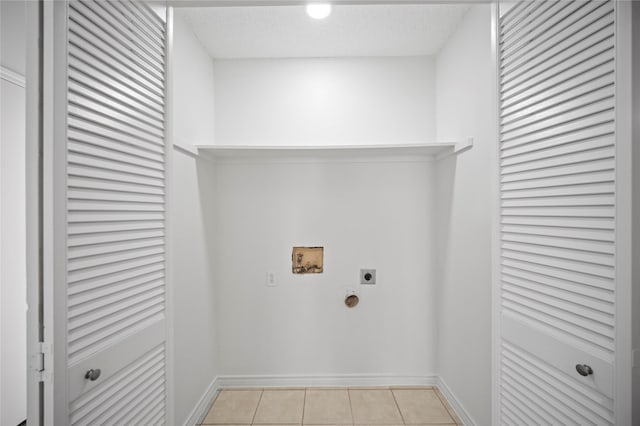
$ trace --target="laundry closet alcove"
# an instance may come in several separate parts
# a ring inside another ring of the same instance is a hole
[[[186,404],[177,399],[176,414],[189,415],[190,401],[218,387],[269,386],[442,385],[442,371],[452,371],[466,386],[489,386],[489,371],[452,366],[464,359],[460,345],[473,347],[474,357],[489,362],[490,263],[489,248],[493,87],[490,6],[442,5],[361,6],[337,5],[327,22],[308,22],[303,7],[175,9],[174,19],[173,77],[174,121],[172,237],[175,295],[176,385]],[[291,274],[291,251],[294,246],[324,246],[324,270],[322,274],[300,275]],[[363,268],[377,269],[376,285],[360,285],[359,272]],[[344,306],[345,293],[355,290],[361,301],[353,310]],[[452,253],[458,261],[468,252],[465,271],[454,267]],[[299,31],[299,40],[286,40],[287,32]],[[268,273],[275,277],[275,285],[267,285]],[[472,404],[483,405],[474,395]]]

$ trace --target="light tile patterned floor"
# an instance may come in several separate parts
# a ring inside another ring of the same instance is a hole
[[[380,425],[389,426],[412,425],[458,425],[462,424],[450,405],[436,387],[369,387],[365,388],[292,388],[238,389],[222,390],[202,423],[206,425],[266,425],[270,426],[285,425]]]

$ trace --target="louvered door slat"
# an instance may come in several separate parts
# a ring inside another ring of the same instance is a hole
[[[506,44],[511,49],[503,49],[502,68],[506,76],[512,70],[532,69],[538,64],[550,61],[562,52],[576,45],[583,40],[587,39],[593,34],[598,34],[601,28],[611,24],[606,8],[607,4],[588,2],[563,2],[563,9],[522,38],[519,45],[510,42]],[[604,16],[608,16],[605,20],[600,20]]]
[[[134,109],[122,106],[116,102],[96,94],[89,97],[84,94],[80,94],[77,90],[77,88],[70,84],[71,92],[69,98],[70,104],[90,110],[95,113],[104,115],[108,115],[112,118],[135,128],[157,136],[162,137],[164,129],[146,115]]]
[[[78,1],[74,6],[75,10],[89,21],[91,25],[101,29],[113,43],[114,47],[130,52],[130,56],[136,58],[138,63],[143,65],[149,70],[155,73],[158,77],[162,78],[163,70],[162,65],[164,59],[151,54],[146,51],[140,37],[133,37],[125,32],[127,28],[122,28],[115,19],[104,12],[98,1]]]
[[[162,229],[164,228],[164,222],[159,221],[127,222],[104,223],[102,224],[84,223],[77,223],[69,226],[69,237],[74,238],[77,236],[81,236],[98,235],[103,233],[117,236],[120,233],[135,231],[139,230]],[[69,244],[69,247],[73,247],[75,244]],[[118,241],[118,238],[113,239]]]
[[[559,176],[545,177],[537,179],[527,179],[515,180],[503,183],[502,188],[506,191],[528,189],[542,189],[546,187],[557,187],[571,185],[583,185],[598,184],[606,182],[613,182],[615,178],[615,172],[612,170],[602,170],[598,168],[590,173],[574,174],[563,176]],[[612,212],[605,213],[603,209],[598,209],[593,212],[601,212],[593,216],[600,217],[605,216],[612,217]],[[558,209],[558,213],[553,216],[571,216],[571,213],[562,213],[563,209]],[[575,216],[589,216],[589,212],[585,210],[581,213],[577,211]],[[545,214],[538,210],[534,210],[538,212],[530,215]],[[527,213],[517,213],[528,215]]]
[[[506,395],[511,397],[509,400],[514,402],[514,411],[518,410],[519,418],[524,419],[522,424],[533,425],[533,424],[544,425],[562,424],[579,426],[579,424],[565,413],[545,403],[545,401],[551,397],[539,388],[536,389],[532,384],[515,374],[512,369],[506,367],[502,370],[504,386]]]
[[[581,250],[563,247],[554,246],[547,238],[540,238],[545,241],[542,245],[538,240],[538,244],[519,241],[515,242],[508,236],[504,236],[501,247],[505,250],[534,254],[556,258],[565,259],[571,261],[582,262],[592,265],[614,267],[613,254],[592,252],[585,250]]]
[[[148,84],[143,80],[133,80],[131,77],[131,69],[121,66],[118,62],[113,60],[107,62],[104,60],[112,58],[98,58],[89,52],[86,52],[83,44],[83,40],[77,40],[78,36],[73,35],[70,41],[73,45],[73,49],[70,52],[70,56],[69,60],[75,68],[98,72],[102,75],[108,75],[120,84],[135,92],[146,101],[153,102],[161,106],[163,94],[159,92],[157,86]]]
[[[135,173],[129,173],[118,171],[114,169],[110,170],[106,170],[96,167],[90,167],[84,164],[84,158],[77,158],[78,163],[69,163],[69,176],[95,179],[107,182],[117,182],[137,184],[161,188],[163,187],[162,181],[154,177],[148,177]]]
[[[610,195],[604,194],[606,195],[578,195],[564,196],[521,198],[511,198],[504,200],[500,205],[504,207],[517,207],[540,206],[565,206],[588,205],[596,206],[603,205],[612,205],[615,199]]]
[[[613,74],[612,70],[606,70],[596,69],[582,74],[579,80],[573,79],[553,87],[544,92],[531,96],[522,99],[518,102],[502,109],[501,122],[504,123],[511,121],[514,114],[525,115],[565,102],[572,99],[613,84]]]
[[[105,289],[116,288],[116,286],[132,284],[139,285],[158,273],[162,273],[164,269],[163,263],[157,263],[134,269],[121,271],[117,273],[93,282],[85,282],[75,283],[69,287],[68,292],[69,296],[97,289]],[[100,297],[97,292],[95,297]]]
[[[502,161],[503,171],[503,175],[508,175],[516,173],[542,171],[562,166],[608,161],[614,157],[615,151],[612,143],[602,146],[601,143],[606,142],[601,139],[599,144],[591,144],[587,147],[574,145],[571,147],[565,147],[567,153],[563,155],[558,155],[558,150],[551,154],[548,150],[542,154],[540,159],[530,156],[525,160],[518,163],[512,161]]]
[[[536,131],[510,138],[503,141],[505,149],[520,147],[527,144],[548,142],[552,139],[569,137],[569,141],[574,133],[585,133],[588,135],[596,136],[594,132],[605,132],[608,127],[612,127],[616,116],[612,108],[593,111],[591,115],[582,116],[587,120],[577,119],[573,121],[565,122]]]
[[[584,261],[571,259],[563,253],[555,253],[550,250],[541,250],[534,247],[522,247],[519,249],[507,246],[503,251],[503,257],[506,259],[518,260],[524,263],[529,262],[533,265],[546,266],[566,271],[580,270],[582,274],[602,279],[612,279],[614,275],[614,270],[606,265],[591,264]]]
[[[151,286],[140,286],[134,290],[111,297],[105,297],[100,303],[96,302],[79,307],[75,305],[69,306],[69,321],[73,323],[78,323],[95,322],[113,314],[110,305],[117,304],[120,310],[127,310],[134,306],[142,305],[144,303],[150,303],[161,298],[164,290],[161,282],[159,285]]]
[[[587,92],[582,86],[579,93],[576,97],[572,98],[566,92],[563,96],[563,102],[555,105],[551,105],[547,102],[544,109],[539,109],[529,108],[510,115],[507,120],[501,121],[504,133],[515,130],[534,123],[538,126],[546,119],[564,111],[575,109],[591,104],[607,100],[613,96],[613,91],[611,86],[612,80],[608,85]]]
[[[529,70],[525,71],[511,80],[509,85],[501,87],[501,101],[509,105],[520,100],[527,91],[526,96],[532,96],[549,89],[570,79],[578,78],[583,74],[596,69],[606,69],[612,65],[614,55],[611,37],[606,34],[602,37],[598,37],[594,44],[590,46],[577,46],[571,51],[571,55],[564,60],[558,60],[554,63],[548,64],[538,69]],[[576,69],[577,65],[581,68]]]
[[[538,160],[549,160],[557,157],[561,159],[563,154],[570,155],[614,145],[613,144],[613,121],[609,123],[588,127],[575,132],[571,132],[566,134],[552,137],[511,148],[505,146],[501,156],[501,166],[505,167],[510,165],[527,163]]]
[[[504,302],[503,306],[507,307],[521,315],[527,315],[533,320],[544,325],[552,326],[557,330],[561,330],[575,337],[580,338],[608,349],[612,348],[612,340],[606,336],[611,333],[612,326],[605,323],[603,317],[597,318],[603,321],[594,320],[591,316],[585,317],[578,314],[585,311],[578,307],[558,302],[551,304],[544,298],[536,298],[517,287],[505,285],[504,289],[513,291],[505,291]],[[562,308],[570,308],[570,312]]]
[[[611,399],[605,398],[590,386],[581,384],[568,380],[563,380],[564,373],[553,366],[547,364],[539,358],[509,343],[505,343],[502,348],[511,368],[520,368],[525,367],[536,372],[539,377],[539,383],[548,385],[549,396],[563,399],[570,404],[568,414],[572,419],[580,424],[600,424],[604,421],[610,421],[612,416],[612,409]],[[556,392],[563,388],[567,390],[563,392]],[[567,399],[567,394],[571,395],[572,399]]]
[[[147,34],[146,27],[135,14],[122,13],[123,6],[118,2],[98,2],[97,5],[101,8],[93,8],[94,12],[110,22],[112,26],[117,29],[118,33],[122,34],[132,40],[135,45],[141,49],[152,58],[154,63],[162,63],[164,60],[164,49],[161,40],[155,39],[158,34],[162,34],[162,31],[155,34]]]
[[[83,169],[89,167],[101,170],[107,180],[118,180],[117,177],[123,174],[150,178],[145,182],[152,182],[157,185],[161,183],[164,175],[163,167],[158,167],[158,165],[132,161],[127,158],[128,161],[121,161],[122,156],[116,153],[109,154],[108,152],[102,151],[100,156],[96,155],[92,155],[91,149],[77,149],[77,145],[70,145],[69,154],[69,164],[82,165]],[[110,171],[113,175],[111,179],[107,175]]]
[[[160,54],[164,56],[164,31],[162,27],[163,26],[157,27],[149,23],[148,18],[142,17],[134,10],[132,11],[130,5],[120,2],[111,2],[110,6],[117,10],[122,17],[121,22],[126,25],[131,18],[135,23],[133,27],[134,31],[144,34],[145,41],[154,47]],[[147,14],[141,11],[145,15]]]
[[[614,105],[613,93],[609,93],[604,96],[591,100],[587,99],[581,99],[577,100],[575,108],[570,105],[562,105],[543,114],[538,115],[511,125],[503,125],[501,131],[504,142],[510,140],[537,132],[543,129],[556,129],[562,125],[599,114],[613,109]]]
[[[157,187],[142,185],[137,185],[129,183],[124,183],[112,181],[107,181],[78,176],[72,176],[68,176],[69,188],[76,189],[93,189],[99,191],[113,191],[125,194],[129,193],[138,194],[163,195],[164,191],[162,187]]]
[[[553,278],[558,280],[571,282],[586,286],[612,291],[613,289],[610,278],[605,276],[604,277],[584,272],[573,271],[562,267],[564,264],[560,262],[551,263],[550,259],[541,258],[537,258],[533,256],[528,257],[508,252],[503,255],[501,264],[503,268],[509,268]]]
[[[80,14],[72,14],[70,17],[70,46],[77,47],[83,51],[91,53],[100,52],[104,54],[103,59],[114,61],[125,69],[130,69],[140,79],[138,84],[144,84],[152,90],[154,89],[162,93],[164,82],[163,75],[154,68],[149,66],[147,62],[138,57],[134,53],[130,51],[118,41],[113,39],[111,34],[97,26]],[[116,80],[120,77],[117,73],[115,75]]]
[[[616,345],[615,287],[616,265],[615,225],[616,214],[615,83],[615,2],[594,0],[582,2],[518,2],[503,18],[499,26],[500,130],[500,303],[501,321],[500,372],[501,424],[540,424],[592,425],[613,424],[612,383],[612,361]],[[577,363],[590,363],[600,376],[583,378],[574,370]]]
[[[546,42],[526,50],[519,52],[512,62],[506,62],[501,69],[501,73],[504,77],[503,93],[509,90],[513,90],[524,82],[524,77],[532,77],[544,74],[553,75],[567,70],[566,65],[583,63],[589,57],[587,49],[600,53],[605,50],[607,46],[605,42],[613,36],[613,22],[609,12],[600,8],[593,14],[597,16],[587,16]]]
[[[503,200],[516,199],[534,199],[548,197],[577,196],[582,195],[603,195],[610,194],[613,189],[613,182],[603,182],[601,183],[594,183],[582,185],[559,186],[548,188],[538,188],[518,190],[505,191],[503,195]],[[563,227],[563,224],[558,224],[557,227]]]
[[[89,189],[84,189],[70,186],[69,193],[69,199],[79,199],[105,201],[136,202],[152,204],[160,204],[164,202],[164,197],[160,195],[140,193],[109,191],[97,191]]]
[[[111,129],[107,127],[78,118],[71,116],[68,119],[69,131],[71,132],[75,131],[83,134],[82,137],[91,136],[100,139],[108,139],[123,144],[132,145],[142,150],[147,150],[156,153],[162,153],[157,150],[162,150],[162,146],[155,143],[147,142],[143,140],[139,140],[127,134],[122,133],[115,129]]]
[[[144,22],[145,27],[150,28],[158,40],[165,40],[165,22],[150,8],[143,4],[138,4],[141,2],[124,2],[124,4],[131,12],[133,14],[140,17],[140,20]]]
[[[602,285],[598,285],[597,281],[586,282],[583,275],[566,273],[562,276],[555,272],[566,272],[555,270],[549,267],[545,268],[537,268],[535,264],[529,265],[525,263],[503,259],[503,275],[533,283],[539,286],[540,291],[550,288],[556,289],[576,294],[580,294],[585,297],[594,299],[603,305],[609,305],[614,302],[613,289]]]
[[[600,253],[610,255],[614,255],[614,245],[610,242],[602,242],[571,237],[563,238],[557,235],[523,234],[516,234],[503,230],[503,241],[514,242],[525,244],[529,244],[541,246],[555,247],[595,253]]]
[[[520,164],[521,168],[525,170],[513,171],[504,175],[502,179],[503,183],[523,181],[583,174],[591,172],[603,172],[614,169],[615,161],[613,157],[612,150],[596,152],[588,153],[592,156],[591,160],[577,162],[573,163],[574,158],[563,158],[555,160],[556,166],[552,160],[547,160],[550,164],[544,168],[540,167],[541,163],[535,164],[530,164],[531,170],[526,170],[523,164]],[[612,156],[607,159],[607,155]]]
[[[527,14],[526,19],[521,22],[518,26],[527,25],[532,21],[542,22],[539,26],[532,27],[527,31],[514,31],[510,35],[505,34],[501,44],[501,56],[505,59],[504,63],[506,64],[508,59],[517,53],[522,53],[523,49],[537,46],[545,37],[547,38],[553,34],[554,27],[561,21],[569,18],[579,10],[582,5],[574,2],[566,1],[547,1],[534,13]]]
[[[161,371],[164,367],[165,360],[164,353],[165,349],[163,345],[152,349],[142,355],[131,364],[123,369],[116,375],[102,385],[99,393],[96,389],[89,392],[72,402],[71,407],[71,424],[94,424],[100,421],[105,422],[109,420],[102,420],[102,416],[104,412],[112,408],[118,400],[117,395],[126,394],[129,389],[133,389],[148,378],[153,377],[154,372]]]
[[[567,228],[560,226],[552,226],[521,224],[517,225],[505,224],[501,225],[501,231],[506,234],[537,235],[555,237],[569,237],[577,240],[596,241],[613,243],[613,239],[609,231],[593,228]]]
[[[544,292],[536,286],[528,285],[520,281],[507,278],[504,278],[505,288],[508,288],[510,294],[518,294],[519,300],[527,299],[540,304],[540,306],[549,308],[549,312],[554,312],[563,313],[569,322],[573,322],[571,316],[566,314],[573,312],[584,319],[579,324],[588,324],[589,327],[594,326],[606,332],[611,331],[607,329],[615,325],[613,314],[604,312],[601,309],[611,308],[606,305],[596,308],[579,303],[575,299],[580,298],[570,294],[571,298],[563,298],[558,292]],[[590,329],[593,332],[598,330]]]
[[[499,24],[501,37],[499,43],[503,43],[507,41],[511,38],[517,36],[521,33],[520,29],[528,24],[536,17],[546,9],[552,6],[554,2],[544,2],[532,0],[525,0],[520,3],[518,7],[510,8],[501,18]]]
[[[133,162],[136,164],[143,162],[147,167],[154,168],[163,169],[163,158],[160,154],[129,145],[119,141],[115,141],[74,130],[70,130],[68,136],[70,143],[74,143],[77,151],[82,152],[86,150],[94,152],[103,152],[107,150],[113,155],[121,155],[121,159],[129,158],[129,162]]]
[[[109,341],[116,339],[124,333],[133,335],[158,322],[164,318],[163,297],[157,297],[143,302],[105,317],[97,323],[80,328],[80,321],[75,321],[75,327],[68,335],[68,359],[71,364],[79,363],[81,359],[110,346]]]
[[[116,113],[112,115],[110,112],[98,111],[94,109],[89,109],[89,105],[82,105],[82,102],[77,105],[69,102],[69,113],[70,115],[91,123],[119,131],[140,140],[153,143],[158,145],[162,145],[162,133],[155,130],[151,132],[140,129],[139,124],[132,120]]]
[[[82,59],[84,55],[89,55],[89,59],[84,62],[91,63],[97,68],[105,69],[104,65],[111,69],[110,73],[117,79],[121,80],[134,87],[139,86],[149,91],[158,96],[162,96],[163,83],[161,77],[149,71],[140,65],[126,54],[119,51],[100,38],[97,29],[88,22],[82,19],[76,20],[70,17],[69,26],[69,43],[75,48],[74,57]],[[129,77],[133,74],[139,77],[133,80]],[[95,52],[100,52],[100,55],[96,55]]]
[[[525,291],[531,291],[530,295],[536,295],[539,297],[549,296],[549,300],[556,300],[559,304],[570,303],[575,304],[578,309],[582,309],[584,313],[590,312],[587,308],[594,311],[598,311],[596,315],[601,315],[602,322],[607,322],[611,320],[614,314],[613,305],[605,300],[606,296],[599,291],[583,292],[576,292],[576,288],[575,284],[567,283],[548,285],[549,280],[538,276],[533,280],[524,279],[520,277],[521,273],[506,268],[503,277],[503,281],[509,285],[516,286]]]
[[[92,268],[101,265],[119,265],[126,264],[126,262],[139,257],[148,258],[162,254],[162,245],[157,245],[138,250],[133,250],[100,256],[94,256],[89,259],[85,258],[81,260],[75,260],[69,264],[68,271],[71,272]]]
[[[97,299],[133,289],[150,284],[162,284],[164,277],[163,271],[157,270],[154,272],[147,272],[130,279],[121,281],[114,285],[90,288],[86,288],[82,291],[69,292],[69,300],[75,305],[83,305],[91,302]]]
[[[88,306],[92,306],[97,296],[106,298],[115,295],[119,295],[127,293],[136,294],[145,291],[149,288],[154,288],[162,285],[162,279],[163,277],[161,273],[156,273],[140,278],[121,283],[117,286],[104,287],[70,295],[69,299],[77,309],[83,310]]]
[[[77,0],[66,4],[67,17],[66,146],[66,354],[68,373],[69,425],[103,424],[108,425],[141,424],[166,421],[166,281],[165,225],[166,195],[165,106],[165,23],[145,2],[121,0],[115,1]],[[85,380],[84,373],[90,368],[101,368],[102,374],[96,382]]]
[[[578,63],[586,61],[589,57],[584,50],[596,48],[602,50],[606,50],[607,44],[607,40],[613,36],[613,27],[612,22],[609,22],[598,31],[594,33],[590,33],[584,30],[584,33],[572,33],[568,39],[564,39],[562,43],[547,50],[542,50],[536,53],[538,60],[525,63],[527,68],[519,68],[515,66],[504,70],[505,82],[503,89],[505,93],[523,84],[527,78],[528,79],[541,75],[549,77],[558,75],[562,76],[566,69],[562,66],[567,64],[566,60],[561,59],[568,55],[573,63]],[[550,87],[547,82],[538,78],[536,81],[545,85],[541,87]],[[598,64],[606,61],[606,56],[595,62],[591,62],[591,64]],[[545,56],[553,58],[554,62],[550,63],[543,60]],[[563,46],[573,40],[578,40],[572,45],[568,45],[565,50]],[[585,72],[590,71],[591,67],[586,67]],[[558,78],[550,81],[558,83]]]

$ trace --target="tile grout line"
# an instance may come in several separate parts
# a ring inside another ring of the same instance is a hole
[[[390,389],[395,404],[401,417],[402,421],[404,425],[408,425],[407,424],[401,409],[400,408],[398,403],[393,389]]]
[[[304,419],[305,415],[306,404],[307,392],[308,388],[305,387],[304,392],[305,392],[304,395],[303,401],[302,414],[301,425],[304,425],[305,423]]]
[[[264,388],[261,389],[260,397],[256,406],[252,419],[250,424],[253,425],[255,421],[255,418],[257,414],[258,409],[260,405],[264,392]]]
[[[353,407],[351,397],[351,393],[350,395],[351,389],[348,387],[346,388],[349,401],[349,405],[351,418],[351,425],[355,425],[355,420],[353,411]]]
[[[435,395],[444,407],[447,413],[450,417],[452,421],[452,424],[457,425],[459,424],[456,420],[456,418],[460,419],[456,412],[456,415],[454,419],[454,416],[451,414],[452,406],[450,411],[450,408],[449,410],[450,404],[446,399],[441,393],[439,388],[437,386],[434,390]]]

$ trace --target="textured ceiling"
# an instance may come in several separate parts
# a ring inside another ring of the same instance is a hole
[[[431,55],[437,52],[457,26],[469,6],[458,4],[440,5],[407,4],[403,5],[336,5],[328,19],[318,21],[307,17],[304,6],[208,7],[200,8],[178,8],[175,12],[185,18],[203,45],[214,58],[274,58],[356,56],[406,56]]]

